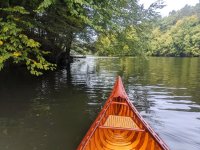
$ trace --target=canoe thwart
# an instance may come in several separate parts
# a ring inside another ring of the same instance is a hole
[[[123,102],[118,102],[112,101],[111,104],[123,105],[128,106],[128,104]]]
[[[104,124],[102,125],[104,126],[99,126],[99,128],[113,129],[124,130],[129,130],[140,131],[144,131],[144,130],[139,128],[136,123],[135,123],[131,117],[124,116],[110,115],[109,115],[106,120]]]
[[[125,130],[132,131],[139,132],[143,132],[146,130],[142,129],[131,128],[127,128],[117,127],[103,126],[99,126],[100,129],[109,129],[120,130],[127,131]]]

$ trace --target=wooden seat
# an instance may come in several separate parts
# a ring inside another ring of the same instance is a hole
[[[100,126],[100,128],[110,128],[115,129],[128,130],[143,131],[145,130],[139,128],[136,123],[135,123],[131,117],[121,116],[113,115],[109,115],[103,126]]]

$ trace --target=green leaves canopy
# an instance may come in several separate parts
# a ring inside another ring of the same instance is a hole
[[[106,34],[102,34],[98,39],[96,43],[97,54],[99,55],[110,56],[131,56],[140,55],[143,51],[141,50],[143,45],[142,40],[141,33],[136,27],[132,26],[128,26],[123,30],[119,32],[111,32]]]
[[[195,15],[192,16],[183,18],[183,19],[177,21],[175,25],[171,26],[167,31],[163,31],[156,27],[152,33],[150,45],[151,47],[151,51],[149,51],[150,56],[151,55],[160,56],[200,56],[200,35],[200,19]]]
[[[25,26],[30,25],[32,25],[30,23],[23,20],[22,21],[20,16],[25,14],[29,14],[28,10],[27,12],[23,7],[15,6],[17,7],[1,9],[1,12],[5,12],[9,14],[3,19],[2,17],[0,20],[0,69],[2,69],[5,63],[9,61],[18,64],[16,63],[26,64],[28,70],[30,70],[31,74],[37,75],[41,75],[42,74],[41,70],[47,70],[51,69],[51,70],[55,68],[55,65],[52,64],[46,61],[44,57],[43,56],[48,53],[46,52],[41,50],[40,47],[40,43],[36,42],[35,40],[31,39],[26,35],[22,32],[24,32],[22,28],[18,27],[17,24],[21,24]],[[16,15],[13,14],[16,13]]]
[[[17,1],[10,0],[12,1],[5,1],[1,2],[0,7],[1,14],[0,15],[0,68],[2,69],[6,63],[12,64],[13,63],[25,64],[32,74],[38,75],[42,74],[42,70],[54,69],[56,66],[48,62],[57,62],[58,55],[65,51],[65,55],[69,56],[72,44],[75,38],[79,40],[79,43],[87,39],[93,39],[94,34],[97,35],[108,30],[118,30],[124,21],[123,17],[127,16],[128,12],[125,8],[135,6],[136,1],[124,0],[115,1],[111,0],[107,1],[79,0],[43,0],[42,2],[38,0],[30,1],[21,0]],[[89,34],[93,32],[93,35]]]

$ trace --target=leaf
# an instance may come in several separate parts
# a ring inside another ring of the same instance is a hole
[[[4,45],[3,44],[3,41],[0,40],[0,46]]]
[[[34,11],[38,12],[42,12],[47,8],[56,2],[54,1],[56,0],[43,0],[43,2],[41,2],[37,9],[37,10]]]
[[[14,52],[13,55],[14,57],[18,57],[22,55],[21,52]]]
[[[12,12],[16,13],[17,12],[23,14],[31,14],[26,10],[24,9],[26,8],[19,6],[13,6],[15,7],[1,8],[0,9],[2,11],[8,12]]]

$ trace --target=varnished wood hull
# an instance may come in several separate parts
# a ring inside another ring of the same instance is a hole
[[[78,147],[77,150],[170,150],[167,146],[153,130],[143,119],[133,105],[129,100],[127,95],[125,91],[120,77],[118,77],[112,92],[98,116],[88,131]]]

